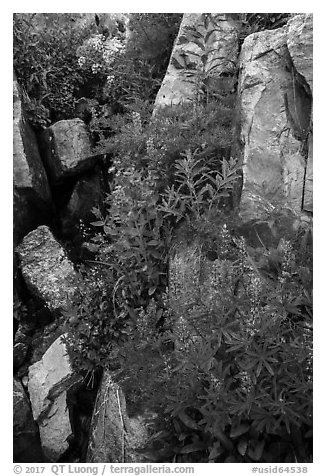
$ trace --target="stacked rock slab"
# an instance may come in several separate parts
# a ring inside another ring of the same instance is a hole
[[[214,64],[214,76],[229,72],[232,64],[236,62],[238,54],[238,28],[236,23],[225,14],[220,14],[214,15],[215,26],[211,21],[206,31],[204,27],[202,14],[196,13],[185,13],[183,17],[165,77],[156,98],[154,110],[158,107],[168,105],[174,105],[188,101],[193,100],[196,95],[196,87],[194,82],[187,77],[185,68],[179,68],[175,67],[176,61],[183,65],[185,55],[188,61],[197,65],[199,70],[201,65],[201,61],[198,55],[204,52],[196,43],[191,41],[184,43],[181,38],[188,35],[187,28],[193,27],[205,36],[210,33],[207,45],[207,50],[214,50],[211,54],[210,58],[212,67]]]
[[[58,184],[63,182],[68,178],[82,172],[84,172],[92,168],[96,162],[97,157],[92,153],[89,135],[85,124],[80,118],[75,119],[63,120],[57,122],[45,130],[41,139],[41,149],[48,174],[52,184]]]
[[[36,226],[42,223],[42,219],[48,218],[52,210],[51,195],[46,174],[39,152],[35,135],[30,126],[24,113],[19,85],[14,77],[13,88],[13,172],[14,196],[14,240],[17,244],[24,235]]]
[[[61,335],[50,347],[43,356],[41,360],[29,367],[29,376],[28,387],[34,420],[38,423],[41,442],[44,454],[47,460],[52,461],[57,461],[60,457],[69,447],[68,439],[73,435],[67,403],[67,392],[77,387],[82,379],[73,369],[70,359],[67,352],[66,346]]]
[[[303,58],[292,58],[291,53],[295,50],[293,36],[293,27],[300,19],[295,17],[284,27],[276,30],[264,31],[250,35],[244,41],[240,56],[239,97],[241,124],[241,138],[243,145],[243,188],[240,208],[244,219],[261,217],[270,204],[288,204],[296,213],[301,213],[310,198],[312,172],[312,151],[309,152],[312,104],[311,89],[308,83],[311,81],[311,73],[306,78],[296,70],[296,65],[300,66],[300,71],[305,72],[303,65]],[[311,63],[309,54],[307,69],[311,72]],[[301,21],[305,22],[306,16],[300,16]],[[307,41],[307,49],[311,47],[311,42]]]
[[[74,298],[78,285],[78,279],[72,263],[68,258],[64,250],[47,226],[43,225],[28,234],[16,249],[20,260],[20,265],[22,274],[27,286],[31,293],[42,301],[48,307],[50,311],[59,312],[67,308]]]
[[[105,370],[103,375],[96,401],[92,418],[89,444],[87,454],[87,462],[96,463],[103,463],[107,462],[116,463],[136,463],[145,462],[142,456],[136,449],[142,449],[148,439],[149,435],[146,419],[140,416],[132,418],[128,416],[125,397],[121,387],[113,381],[110,371]]]

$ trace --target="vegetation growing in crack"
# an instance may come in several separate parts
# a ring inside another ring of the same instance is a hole
[[[90,127],[96,138],[97,150],[111,159],[112,190],[101,210],[95,209],[91,245],[96,257],[80,265],[81,284],[77,303],[65,313],[69,350],[77,368],[91,378],[98,369],[108,368],[126,392],[129,407],[135,414],[147,407],[157,413],[156,430],[144,453],[151,462],[310,462],[312,455],[312,270],[309,232],[300,230],[273,246],[249,246],[241,235],[236,210],[232,210],[232,189],[238,178],[238,162],[230,153],[234,138],[234,81],[232,76],[210,79],[213,68],[207,45],[209,33],[199,36],[191,28],[181,42],[191,39],[201,48],[199,65],[177,63],[195,84],[198,92],[194,102],[160,110],[152,117],[152,103],[165,70],[155,66],[155,58],[170,57],[164,41],[157,47],[156,38],[150,46],[147,40],[155,31],[153,18],[145,13],[133,18],[136,31],[135,50],[128,53],[118,33],[108,40],[106,33],[95,31],[77,39],[73,46],[73,66],[61,77],[60,62],[71,58],[71,48],[63,55],[69,40],[58,31],[60,55],[55,45],[46,55],[40,36],[34,37],[41,56],[34,64],[24,64],[18,50],[31,31],[21,18],[16,17],[16,66],[23,84],[36,108],[30,113],[35,125],[42,127],[62,117],[70,117],[80,90],[94,86],[89,95],[99,103],[99,115],[93,114]],[[287,14],[246,14],[242,20],[251,32],[270,26],[282,26]],[[183,287],[182,260],[168,271],[168,265],[178,258],[179,249],[193,249],[196,264],[191,275],[192,287]],[[180,18],[172,15],[162,20],[162,29],[169,38],[170,49]],[[269,226],[284,213],[270,208],[265,219]],[[110,118],[101,113],[104,101],[110,101],[114,115]],[[55,72],[41,74],[49,59],[57,61]],[[210,269],[207,281],[202,282],[204,265]],[[146,55],[136,58],[135,51],[144,51],[142,44],[147,45]],[[203,25],[206,29],[211,17],[203,15]]]

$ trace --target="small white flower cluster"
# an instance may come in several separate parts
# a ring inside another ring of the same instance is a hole
[[[95,35],[86,42],[86,45],[92,48],[96,51],[101,52],[103,52],[104,48],[104,44],[105,40],[106,39],[104,35]]]
[[[114,82],[115,78],[115,76],[113,75],[108,75],[106,79],[106,85],[110,87]]]
[[[209,378],[211,386],[214,391],[217,395],[218,396],[222,389],[222,383],[220,379],[219,379],[211,373],[210,374]]]
[[[240,271],[244,272],[252,270],[252,268],[248,263],[248,257],[245,240],[244,237],[240,236],[239,238],[233,238],[233,241],[236,245],[238,249]]]
[[[176,345],[178,350],[181,351],[187,351],[192,345],[192,338],[191,340],[192,335],[191,330],[189,324],[186,319],[182,316],[180,316],[177,320],[174,327],[173,332],[176,338]]]
[[[246,322],[246,330],[249,335],[253,336],[256,332],[255,325],[260,316],[261,310],[261,302],[262,282],[260,277],[256,273],[251,273],[247,287],[247,292],[249,296],[250,302],[250,314]]]
[[[232,242],[232,239],[229,231],[226,224],[224,224],[221,229],[219,234],[220,236],[219,257],[223,259],[223,258],[227,257],[228,254],[230,250],[230,246]]]
[[[248,373],[247,371],[241,371],[238,375],[240,382],[240,388],[246,395],[250,394],[253,388],[253,382],[251,377]]]
[[[280,284],[284,284],[284,283],[291,275],[291,273],[295,259],[292,246],[290,242],[286,240],[282,239],[281,239],[280,243],[280,247],[283,253],[282,263],[281,268],[282,270],[279,279]]]
[[[85,65],[86,61],[86,60],[85,56],[80,56],[78,59],[78,63],[80,67],[83,67]]]
[[[154,300],[151,300],[148,306],[147,305],[146,311],[142,306],[140,309],[136,323],[136,327],[139,334],[142,339],[148,342],[153,338],[153,326],[155,322],[156,310],[156,305]]]
[[[140,133],[142,132],[142,126],[141,117],[139,113],[137,112],[132,112],[132,120],[135,132]]]
[[[151,137],[147,139],[146,144],[146,149],[147,155],[151,155],[155,153],[154,141],[152,137]]]
[[[109,65],[113,62],[117,55],[125,52],[125,44],[120,40],[116,38],[112,38],[114,39],[109,40],[103,45],[103,49],[101,50],[103,55],[103,59],[106,64]]]
[[[93,74],[96,74],[102,70],[102,65],[99,63],[94,63],[93,65],[92,63],[91,69]]]

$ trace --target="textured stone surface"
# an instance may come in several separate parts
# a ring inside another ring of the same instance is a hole
[[[14,462],[42,462],[43,458],[37,426],[34,421],[28,399],[20,381],[14,378],[13,383],[13,456]]]
[[[65,180],[66,178],[89,169],[93,167],[96,161],[96,157],[92,153],[90,141],[86,126],[82,119],[78,119],[61,120],[46,129],[42,135],[41,146],[42,153],[46,168],[50,178],[53,183],[59,183]]]
[[[312,93],[313,89],[313,14],[300,14],[295,16],[288,22],[287,45],[293,62],[296,69],[305,79],[309,85]]]
[[[309,138],[307,163],[305,181],[304,201],[303,206],[304,210],[311,212],[313,211],[313,139],[311,134]]]
[[[54,237],[50,230],[47,226],[40,226],[26,236],[21,244],[16,249],[19,257],[22,274],[27,286],[32,294],[41,299],[48,307],[52,311],[59,311],[65,309],[74,297],[78,284],[77,275],[72,264],[66,255],[64,250]]]
[[[82,379],[73,369],[65,344],[60,336],[50,347],[43,356],[41,360],[29,367],[29,375],[28,387],[34,420],[38,423],[43,451],[47,459],[51,461],[57,461],[60,457],[69,447],[68,438],[72,436],[72,431],[67,403],[67,392],[78,385]]]
[[[98,393],[92,418],[89,444],[87,454],[87,462],[98,463],[110,462],[114,463],[131,462],[135,463],[144,462],[142,455],[137,452],[137,448],[142,449],[149,435],[146,419],[140,416],[130,418],[127,413],[125,397],[121,389],[118,384],[114,382],[109,372],[105,371],[103,375]]]
[[[173,61],[176,60],[183,64],[183,55],[187,54],[187,61],[195,63],[199,66],[201,64],[200,59],[196,54],[203,53],[200,47],[193,43],[180,44],[180,37],[187,35],[187,27],[195,27],[200,32],[204,34],[215,29],[211,35],[207,43],[207,49],[214,49],[214,51],[209,57],[211,61],[210,66],[216,65],[213,76],[217,76],[221,73],[230,71],[230,66],[232,69],[232,61],[237,61],[238,51],[238,31],[236,23],[227,18],[225,14],[219,14],[215,15],[215,20],[218,26],[210,25],[206,31],[202,25],[202,15],[198,13],[185,13],[183,17],[167,71],[161,87],[157,95],[155,103],[155,107],[167,105],[176,104],[193,99],[196,93],[196,89],[194,85],[185,74],[185,70],[176,68]]]
[[[305,145],[310,126],[311,106],[311,98],[309,88],[293,67],[287,46],[287,38],[288,26],[276,30],[264,31],[250,35],[244,41],[240,57],[239,95],[241,120],[241,138],[243,145],[243,188],[240,208],[244,219],[260,218],[269,209],[271,204],[281,205],[287,203],[297,212],[301,212],[302,207],[306,161]]]
[[[16,243],[28,232],[34,227],[41,223],[43,218],[52,211],[51,196],[46,174],[39,152],[35,135],[28,122],[24,113],[19,86],[16,79],[14,77],[13,88],[13,174],[14,196],[14,238]]]

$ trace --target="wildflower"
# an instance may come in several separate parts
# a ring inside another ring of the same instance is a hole
[[[147,154],[149,155],[154,153],[155,151],[153,138],[151,136],[146,142],[146,146]]]
[[[84,56],[80,56],[78,59],[78,63],[80,67],[83,67],[86,61],[86,58]]]
[[[240,388],[244,393],[248,395],[252,390],[253,388],[253,382],[251,377],[248,373],[247,371],[241,371],[238,375],[238,377],[240,381]]]
[[[102,66],[98,63],[94,63],[96,64],[93,64],[91,68],[92,69],[92,73],[94,74],[97,74],[102,68]]]
[[[107,75],[106,82],[108,86],[112,85],[115,79],[115,76],[113,75],[109,75],[108,77]]]
[[[294,255],[291,243],[290,242],[283,239],[282,239],[280,243],[280,247],[283,253],[281,268],[282,270],[279,279],[280,284],[284,284],[287,279],[291,276],[291,271],[293,267],[294,261]]]
[[[134,127],[135,131],[141,133],[142,129],[141,117],[139,113],[137,112],[132,112],[132,120]]]
[[[216,377],[212,374],[210,374],[210,382],[211,386],[216,393],[218,394],[221,392],[222,388],[222,384],[221,380]]]
[[[180,351],[184,351],[188,349],[190,347],[191,343],[191,331],[188,323],[186,319],[182,316],[180,316],[177,321],[174,327],[174,334],[176,337],[176,343]]]

